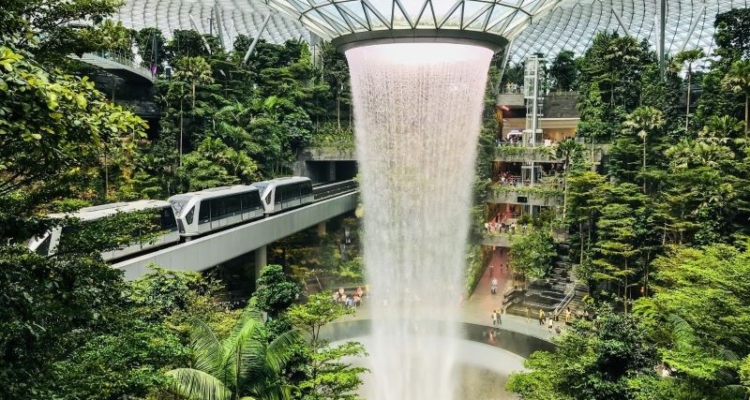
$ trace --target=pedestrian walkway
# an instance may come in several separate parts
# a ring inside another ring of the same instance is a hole
[[[481,279],[470,298],[463,306],[464,321],[490,326],[492,325],[491,316],[492,311],[503,306],[502,301],[504,292],[514,286],[508,266],[507,249],[500,248],[495,250],[490,263],[494,268],[487,267]],[[526,318],[507,314],[501,314],[501,323],[498,328],[526,334],[548,340],[558,334],[551,332],[546,326],[540,326],[538,320],[538,310],[530,310],[530,319],[527,323]],[[491,282],[494,275],[498,280],[498,295],[491,294]]]
[[[502,252],[498,249],[493,256],[491,265],[495,268],[491,269],[487,267],[480,281],[471,297],[463,303],[460,309],[456,310],[460,315],[455,318],[464,322],[492,327],[491,315],[492,310],[501,307],[501,300],[506,289],[512,286],[512,281],[507,264],[507,249]],[[558,334],[551,332],[546,326],[540,326],[538,322],[538,315],[533,312],[539,310],[531,310],[531,317],[528,323],[524,317],[504,314],[501,315],[501,324],[495,328],[516,332],[545,340],[549,340]],[[370,319],[369,304],[375,298],[364,298],[361,306],[353,316],[347,316],[343,319],[354,320],[361,320]],[[490,274],[498,278],[498,295],[493,295],[489,292],[492,278]],[[425,310],[425,315],[445,314],[452,312],[451,310]]]

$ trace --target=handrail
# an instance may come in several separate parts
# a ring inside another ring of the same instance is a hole
[[[574,296],[576,291],[576,287],[575,284],[571,284],[572,288],[566,295],[556,308],[555,307],[554,314],[555,316],[559,315],[559,312],[568,305]]]
[[[353,191],[357,189],[357,183],[352,178],[351,180],[341,181],[323,185],[317,186],[313,188],[313,193],[315,201],[321,200],[341,194]]]
[[[150,69],[144,67],[137,63],[127,55],[124,55],[117,52],[109,51],[99,51],[86,53],[80,56],[72,55],[70,57],[81,61],[87,63],[97,66],[96,59],[97,58],[113,62],[121,65],[125,69],[130,71],[152,81],[156,78]]]

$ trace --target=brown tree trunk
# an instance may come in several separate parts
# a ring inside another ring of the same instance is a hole
[[[644,134],[643,141],[643,168],[642,166],[643,172],[642,170],[643,176],[643,192],[645,195],[646,191],[646,137]]]
[[[688,132],[689,126],[689,112],[690,108],[691,86],[691,64],[689,64],[688,69],[688,83],[687,87],[686,116],[686,133]]]
[[[180,104],[180,131],[179,152],[179,165],[181,168],[182,164],[183,144],[183,101],[181,101]]]
[[[750,95],[746,93],[745,104],[745,139],[747,142],[749,127],[748,128],[749,119],[750,115],[748,114],[748,110],[750,99]]]
[[[628,279],[627,275],[625,275],[624,280],[623,301],[624,308],[624,312],[627,314],[628,310],[627,301],[628,297],[627,292],[628,294]],[[626,258],[625,263],[625,269],[627,272],[628,263]]]
[[[584,259],[584,241],[583,228],[583,224],[582,220],[579,224],[580,245],[580,260],[579,265],[583,265]]]

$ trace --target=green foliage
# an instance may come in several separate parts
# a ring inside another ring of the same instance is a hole
[[[362,382],[360,374],[368,370],[361,367],[354,367],[349,363],[342,361],[342,358],[358,357],[367,355],[362,344],[352,341],[336,346],[331,346],[329,341],[321,337],[321,328],[337,319],[354,312],[353,308],[347,308],[333,303],[331,297],[324,293],[310,296],[305,304],[295,305],[289,310],[288,315],[295,327],[307,333],[309,338],[308,356],[310,361],[304,368],[307,377],[299,385],[301,399],[329,399],[356,400],[361,398],[355,393]]]
[[[122,286],[119,272],[93,257],[77,254],[70,254],[49,258],[31,253],[23,246],[2,244],[0,248],[0,284],[4,288],[0,293],[0,306],[4,311],[0,317],[0,398],[45,398],[54,381],[52,367],[54,363],[65,359],[72,350],[86,342],[87,332],[101,327],[111,317],[108,311],[110,306],[118,303]]]
[[[542,278],[548,274],[552,267],[552,260],[557,254],[555,244],[549,229],[534,229],[529,234],[514,236],[511,241],[510,252],[510,256],[511,260],[510,265],[514,271],[522,273],[528,278],[532,280]]]
[[[578,74],[578,67],[575,59],[575,55],[572,51],[564,50],[558,53],[550,67],[549,74],[552,82],[551,86],[551,90],[556,91],[568,91],[573,90],[576,86]]]
[[[750,121],[749,123],[750,113],[747,108],[750,107],[750,60],[739,60],[732,63],[726,75],[722,81],[724,88],[734,93],[739,93],[745,96],[745,131],[747,132],[750,127]]]
[[[653,287],[655,296],[638,300],[634,309],[642,317],[649,339],[658,345],[660,356],[665,363],[676,370],[676,378],[714,398],[744,398],[740,395],[729,396],[724,392],[728,385],[738,384],[743,366],[743,359],[750,351],[750,330],[748,330],[750,289],[746,278],[750,264],[750,253],[724,245],[715,245],[697,249],[676,247],[654,262],[655,272]]]
[[[275,317],[286,310],[296,301],[300,294],[301,290],[299,284],[289,279],[284,272],[282,266],[278,265],[268,265],[261,271],[261,275],[257,282],[259,288],[254,294],[259,310],[269,313],[270,316]]]
[[[636,391],[632,381],[653,376],[654,350],[644,344],[644,334],[633,318],[625,314],[617,314],[604,307],[598,314],[595,324],[577,320],[562,336],[555,340],[557,347],[554,353],[536,352],[524,363],[529,372],[513,373],[506,386],[509,390],[519,394],[526,400],[571,399],[589,400],[596,399],[607,400],[630,399]]]
[[[157,28],[143,28],[135,33],[134,40],[142,59],[141,64],[143,66],[149,68],[154,64],[157,68],[157,73],[161,72],[159,68],[161,61],[164,61],[167,57],[166,46],[165,48],[166,40],[161,30]]]
[[[479,245],[470,245],[467,250],[465,279],[466,283],[466,293],[472,293],[483,276],[484,269],[488,264],[491,259],[492,255],[491,251],[484,247]]]
[[[144,135],[144,122],[139,118],[117,106],[106,103],[103,97],[86,78],[80,79],[57,72],[48,72],[32,59],[22,53],[17,53],[7,47],[0,47],[0,174],[0,198],[7,199],[9,206],[0,211],[0,236],[26,239],[31,236],[21,222],[30,216],[31,203],[40,204],[68,193],[99,163],[105,143],[118,138]]]
[[[647,106],[640,106],[628,115],[623,123],[623,127],[630,132],[635,132],[636,136],[642,140],[642,166],[641,171],[643,182],[643,190],[645,194],[647,184],[646,179],[647,157],[647,140],[648,136],[658,129],[662,127],[665,123],[663,115],[661,111],[653,107]]]
[[[117,12],[123,2],[119,0],[74,0],[62,2],[51,2],[44,0],[9,0],[3,2],[0,18],[0,32],[4,45],[23,51],[31,51],[37,58],[45,60],[50,66],[63,61],[70,54],[80,54],[109,48],[111,37],[107,35],[109,26],[105,24],[93,24],[89,26],[76,26],[70,21],[90,21],[98,23]]]
[[[228,337],[221,339],[204,322],[197,319],[193,321],[190,339],[191,367],[172,369],[165,374],[172,379],[170,391],[187,399],[202,400],[236,400],[248,394],[256,398],[283,399],[289,398],[289,388],[282,385],[280,373],[283,366],[290,356],[289,348],[298,338],[297,331],[289,331],[269,341],[268,335],[257,311],[251,307],[244,310]]]
[[[320,127],[318,131],[312,139],[309,147],[316,148],[343,150],[354,150],[355,146],[355,139],[353,130],[349,129],[337,129],[334,125],[329,123]]]

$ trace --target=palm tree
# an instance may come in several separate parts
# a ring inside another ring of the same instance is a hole
[[[642,139],[643,145],[642,165],[643,181],[643,192],[646,193],[646,141],[649,131],[662,127],[665,123],[663,113],[659,110],[653,107],[647,106],[641,106],[628,115],[626,120],[623,124],[626,129],[637,132],[638,137]]]
[[[193,321],[190,346],[192,353],[191,367],[171,370],[165,374],[173,379],[171,391],[182,398],[193,400],[250,400],[259,399],[282,400],[290,398],[289,389],[280,383],[280,372],[283,365],[290,357],[290,346],[298,341],[301,335],[295,330],[286,332],[269,343],[268,334],[257,310],[248,307],[243,313],[227,338],[219,340],[214,333],[204,322],[197,320]]]
[[[692,69],[693,63],[705,57],[706,56],[702,48],[697,49],[682,51],[675,56],[674,63],[678,65],[681,69],[687,62],[687,86],[686,109],[686,119],[685,124],[687,133],[689,126],[689,116],[691,97],[691,87]]]
[[[750,60],[740,60],[735,62],[731,65],[730,69],[722,81],[722,83],[726,89],[736,93],[743,93],[745,96],[745,139],[747,139],[749,126],[749,119],[750,115],[749,111],[750,103]]]
[[[176,62],[177,71],[174,75],[176,79],[182,80],[190,84],[192,96],[192,108],[195,109],[196,91],[197,84],[202,83],[212,83],[214,80],[211,74],[211,67],[203,57],[184,57]]]

